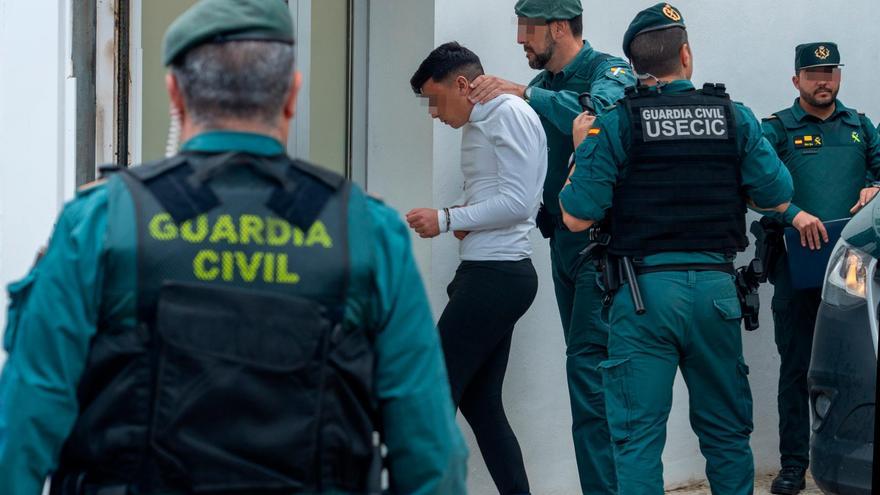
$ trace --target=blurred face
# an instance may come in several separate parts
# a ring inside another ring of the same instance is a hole
[[[457,129],[469,122],[473,105],[467,98],[470,92],[470,82],[464,76],[448,77],[445,81],[436,82],[430,78],[421,89],[421,96],[427,100],[431,118],[438,119],[445,124]]]
[[[539,70],[544,69],[553,56],[556,47],[556,43],[551,34],[551,25],[542,20],[518,17],[518,26],[517,43],[522,44],[530,67]]]
[[[801,99],[813,107],[824,108],[831,106],[834,102],[839,92],[841,83],[841,71],[840,67],[815,67],[811,68],[802,69],[793,79],[794,86],[799,90]]]

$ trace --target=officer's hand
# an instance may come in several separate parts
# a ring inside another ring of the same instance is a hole
[[[440,232],[439,228],[438,213],[437,209],[425,208],[419,208],[411,210],[406,216],[406,219],[410,227],[423,238],[432,238],[438,236]]]
[[[576,150],[586,138],[596,119],[596,116],[588,112],[583,112],[574,120],[572,132],[574,146]]]
[[[453,231],[454,236],[459,240],[461,241],[462,240],[469,235],[470,231],[466,231],[456,230],[457,231]]]
[[[503,94],[510,94],[523,98],[526,86],[508,81],[495,76],[486,75],[482,75],[473,80],[470,85],[471,91],[468,97],[471,103],[485,103]]]
[[[859,201],[851,208],[850,213],[854,214],[860,210],[865,206],[880,192],[880,188],[876,187],[869,187],[861,190],[860,195]]]
[[[801,243],[804,248],[808,246],[812,250],[817,250],[821,249],[821,240],[828,244],[829,238],[824,225],[819,218],[802,211],[796,215],[792,222],[794,227],[799,231],[801,238]]]

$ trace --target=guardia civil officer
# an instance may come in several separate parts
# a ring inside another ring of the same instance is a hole
[[[524,98],[539,115],[547,137],[548,169],[544,183],[543,206],[537,222],[544,236],[550,238],[553,280],[566,343],[567,373],[573,423],[572,430],[582,492],[592,494],[617,493],[613,460],[604,408],[601,379],[596,366],[607,357],[608,326],[601,318],[601,291],[597,288],[595,267],[582,261],[579,254],[589,242],[582,236],[568,231],[563,222],[558,204],[558,195],[568,175],[570,155],[574,152],[571,137],[573,119],[582,111],[578,99],[579,93],[590,92],[593,105],[598,113],[622,97],[625,88],[636,83],[632,71],[625,60],[597,51],[583,37],[583,8],[581,0],[518,0],[514,9],[519,22],[517,42],[522,45],[530,68],[542,70],[527,86],[489,75],[474,80],[471,100],[475,103],[485,103],[500,94],[512,94]]]
[[[792,175],[795,191],[791,204],[784,214],[773,216],[800,231],[802,244],[814,250],[830,240],[822,222],[849,217],[874,197],[880,189],[870,183],[880,176],[880,141],[873,125],[865,115],[845,106],[837,97],[841,83],[841,57],[837,44],[830,42],[818,42],[799,45],[796,49],[793,83],[799,94],[793,105],[774,114],[763,122],[764,133]],[[811,356],[814,326],[821,299],[821,288],[796,290],[792,286],[787,258],[785,254],[770,268],[775,290],[772,304],[777,348],[781,358],[778,397],[781,470],[771,487],[772,493],[795,494],[805,487],[805,473],[809,463],[810,417],[807,375]]]
[[[50,472],[54,494],[301,493],[378,493],[380,463],[373,437],[378,430],[386,445],[392,493],[465,494],[465,449],[455,422],[441,353],[425,294],[410,251],[407,231],[397,214],[340,177],[285,155],[284,145],[302,77],[294,71],[292,18],[281,0],[202,0],[177,19],[166,33],[164,49],[169,95],[182,116],[184,145],[177,157],[118,173],[105,182],[82,190],[61,214],[46,255],[23,281],[13,286],[5,342],[9,355],[0,386],[0,485],[5,495],[38,495]]]
[[[576,150],[576,169],[560,195],[564,220],[572,231],[582,231],[602,220],[611,225],[610,266],[606,267],[606,285],[615,273],[611,266],[633,267],[632,281],[641,289],[641,299],[627,282],[614,294],[610,309],[609,359],[602,363],[608,421],[614,442],[620,494],[663,494],[662,454],[677,367],[681,370],[690,392],[690,420],[707,463],[706,471],[713,493],[732,495],[753,493],[754,466],[749,441],[752,425],[752,402],[741,339],[741,309],[732,275],[734,254],[746,247],[745,214],[748,201],[760,208],[784,211],[792,194],[791,177],[763,136],[758,121],[747,107],[731,101],[722,85],[708,85],[697,91],[691,82],[693,59],[682,14],[671,5],[660,3],[637,14],[625,34],[623,47],[642,83],[594,123],[585,113],[575,124],[575,140],[587,136]],[[646,313],[637,315],[637,302],[643,303]]]

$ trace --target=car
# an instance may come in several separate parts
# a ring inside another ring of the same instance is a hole
[[[812,420],[812,431],[810,445],[811,471],[818,486],[825,493],[844,495],[872,494],[872,466],[873,462],[878,342],[878,307],[880,303],[880,274],[877,267],[880,254],[880,200],[870,203],[848,222],[832,252],[826,271],[820,308],[817,316],[808,379]]]

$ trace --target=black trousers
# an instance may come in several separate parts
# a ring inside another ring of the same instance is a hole
[[[438,323],[453,400],[473,430],[486,465],[501,495],[529,493],[529,486],[519,445],[505,414],[502,401],[502,385],[507,366],[514,325],[532,304],[537,291],[537,276],[530,259],[518,261],[463,261],[448,289],[449,301]]]
[[[778,392],[779,431],[780,441],[780,461],[782,467],[797,467],[806,469],[809,465],[810,409],[807,377],[811,356],[814,331],[818,310],[821,303],[821,289],[796,290],[792,287],[787,257],[783,256],[773,271],[774,293],[772,304],[776,344],[781,359]]]

